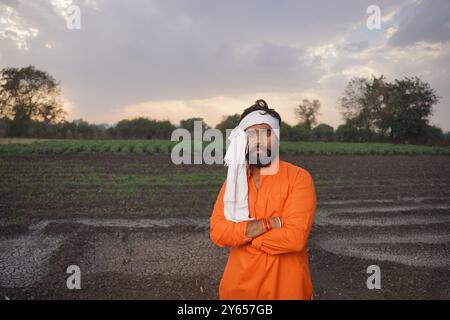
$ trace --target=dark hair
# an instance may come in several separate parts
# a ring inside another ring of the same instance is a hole
[[[279,124],[281,125],[281,118],[278,112],[277,112],[273,109],[268,107],[268,106],[265,100],[260,99],[255,102],[255,104],[245,109],[243,113],[242,113],[240,117],[239,122],[240,123],[244,117],[248,115],[249,113],[260,110],[265,111],[264,115],[265,114],[268,114],[274,117],[279,120]]]

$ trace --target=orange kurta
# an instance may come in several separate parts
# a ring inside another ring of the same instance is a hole
[[[257,219],[278,216],[282,217],[283,224],[282,228],[272,230],[253,239],[248,239],[245,234],[248,221],[236,223],[225,219],[223,198],[225,190],[226,180],[223,184],[216,201],[210,221],[210,237],[215,244],[221,247],[231,247],[230,252],[219,288],[219,299],[312,299],[313,292],[306,247],[308,236],[310,232],[316,208],[316,193],[312,177],[309,172],[302,168],[284,161],[280,160],[278,173],[274,175],[261,175],[259,190],[255,185],[247,168],[247,173],[249,190],[248,197],[250,216]]]

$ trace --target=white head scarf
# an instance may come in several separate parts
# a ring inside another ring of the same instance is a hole
[[[249,217],[248,200],[248,188],[246,166],[247,139],[245,129],[257,124],[268,124],[273,130],[278,140],[280,139],[280,131],[279,120],[262,110],[258,110],[250,113],[244,117],[237,127],[232,130],[229,137],[230,143],[224,158],[225,164],[228,168],[226,186],[226,188],[223,199],[224,203],[224,215],[227,220],[238,222],[254,219]]]

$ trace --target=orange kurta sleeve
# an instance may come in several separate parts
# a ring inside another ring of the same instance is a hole
[[[247,243],[251,241],[251,238],[247,238],[245,234],[246,232],[247,225],[250,221],[240,222],[238,223],[231,221],[226,220],[224,214],[224,208],[223,197],[225,192],[226,180],[223,184],[216,201],[214,207],[212,215],[210,219],[210,237],[213,243],[221,247],[230,247],[239,246]]]
[[[305,249],[307,241],[312,225],[316,209],[316,193],[312,177],[308,171],[304,170],[299,170],[294,181],[293,187],[288,196],[283,207],[282,217],[283,223],[282,228],[272,230],[264,234],[253,239],[251,245],[271,255],[295,252],[299,252]]]

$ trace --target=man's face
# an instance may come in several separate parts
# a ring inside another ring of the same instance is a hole
[[[267,124],[258,124],[250,127],[245,130],[246,132],[248,144],[248,153],[246,154],[246,158],[249,164],[260,168],[265,167],[271,164],[272,159],[272,135],[274,134],[271,127]]]

